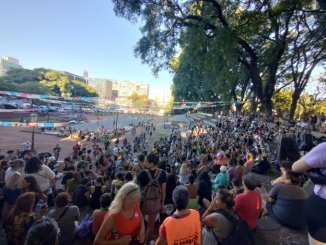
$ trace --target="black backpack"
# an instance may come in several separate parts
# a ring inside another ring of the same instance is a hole
[[[234,245],[238,244],[245,245],[253,245],[255,244],[254,233],[250,227],[248,226],[247,222],[239,217],[239,219],[237,219],[229,213],[227,211],[221,210],[216,211],[216,212],[221,214],[231,222],[233,223],[234,227],[234,229],[229,237],[228,237],[222,242],[219,241],[216,235],[213,230],[213,234],[216,240],[218,245]]]

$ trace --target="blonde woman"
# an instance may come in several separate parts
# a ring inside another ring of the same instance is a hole
[[[129,244],[132,240],[136,242],[143,243],[145,236],[145,227],[143,217],[140,210],[138,204],[140,196],[140,191],[139,186],[131,182],[128,182],[121,187],[114,199],[109,208],[109,212],[106,216],[95,238],[94,245],[109,244]]]
[[[187,184],[188,179],[189,175],[191,172],[189,166],[187,162],[184,162],[181,166],[179,174],[179,182],[183,184]]]

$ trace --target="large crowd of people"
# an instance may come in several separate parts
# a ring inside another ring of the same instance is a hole
[[[308,230],[310,244],[319,244],[326,243],[326,225],[325,221],[326,195],[326,142],[318,142],[314,145],[306,142],[307,129],[297,126],[268,123],[261,117],[218,116],[208,124],[201,120],[192,120],[185,134],[174,128],[168,136],[157,139],[152,139],[156,124],[143,125],[143,129],[139,134],[134,130],[122,140],[100,142],[98,135],[105,135],[106,129],[102,128],[95,131],[82,131],[78,137],[80,141],[73,147],[69,156],[60,156],[60,145],[56,145],[52,153],[38,153],[29,149],[22,151],[12,150],[0,155],[1,221],[4,229],[3,236],[0,241],[9,244],[81,244],[86,242],[96,244],[206,244],[254,244],[256,231],[259,227],[259,220],[263,217],[268,217],[270,221],[291,229],[302,231]],[[292,137],[297,145],[304,145],[301,154],[295,156],[289,152],[279,155],[276,142],[280,142],[283,137]],[[258,182],[257,174],[275,176],[271,183]],[[311,193],[305,187],[311,180],[316,185]],[[93,139],[89,142],[82,140],[89,136]]]

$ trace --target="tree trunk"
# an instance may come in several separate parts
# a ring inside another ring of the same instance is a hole
[[[228,115],[231,108],[231,107],[229,103],[225,104],[227,105],[224,105],[223,111]]]
[[[239,117],[242,113],[242,110],[244,103],[240,102],[235,102],[236,109],[236,113]]]
[[[294,119],[294,117],[298,101],[300,97],[301,92],[297,90],[296,89],[292,95],[292,99],[290,108],[289,119],[292,120]]]
[[[272,116],[272,108],[273,106],[271,97],[269,95],[267,98],[267,96],[262,99],[261,98],[261,103],[262,111],[266,113],[267,116]]]
[[[256,113],[257,109],[258,102],[257,104],[256,98],[252,98],[250,105],[250,112],[251,114]]]

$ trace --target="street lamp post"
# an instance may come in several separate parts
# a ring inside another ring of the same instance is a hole
[[[118,121],[119,111],[117,110],[115,124],[115,137],[117,137],[117,129]]]
[[[48,102],[47,109],[47,122],[49,122],[49,111],[50,109],[49,104]]]
[[[165,125],[166,121],[166,114],[164,112],[164,123],[163,127],[165,130],[166,127],[166,123]]]
[[[31,117],[31,122],[35,124],[33,124],[32,137],[32,141],[31,150],[34,151],[34,142],[35,126],[36,121],[37,123],[37,119],[38,115],[35,113],[33,113],[29,116]]]
[[[75,105],[74,101],[76,97],[76,89],[73,89],[74,95],[74,100],[72,100],[72,113],[74,113],[75,109]]]

